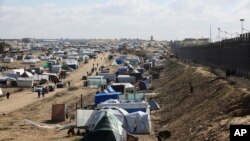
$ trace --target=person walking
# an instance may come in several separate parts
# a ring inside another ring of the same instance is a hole
[[[71,85],[71,82],[69,80],[68,82],[68,87],[72,86]]]
[[[40,94],[41,94],[40,90],[38,90],[38,98],[40,98]]]
[[[9,99],[10,95],[10,93],[8,91],[6,94],[7,99]]]
[[[42,96],[44,99],[45,95],[45,91],[46,91],[44,87],[42,90]]]

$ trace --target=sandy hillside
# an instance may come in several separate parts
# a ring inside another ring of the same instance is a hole
[[[176,141],[190,140],[196,141],[201,140],[212,140],[225,141],[229,140],[229,124],[249,124],[250,120],[250,113],[249,106],[250,94],[248,89],[250,85],[249,81],[245,83],[244,88],[240,84],[240,78],[236,83],[224,77],[215,75],[211,69],[202,67],[196,67],[183,64],[174,60],[166,62],[166,69],[163,71],[159,80],[153,81],[153,85],[159,95],[155,98],[161,105],[162,109],[154,114],[154,116],[159,117],[155,119],[156,124],[155,131],[167,130],[171,133],[171,137],[166,140]],[[190,92],[190,85],[193,86],[193,93]]]

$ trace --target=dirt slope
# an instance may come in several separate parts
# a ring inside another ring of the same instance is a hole
[[[217,140],[224,141],[229,140],[229,125],[241,123],[244,124],[249,124],[250,118],[248,115],[250,111],[249,107],[250,103],[250,95],[248,89],[238,87],[238,85],[230,85],[233,84],[222,77],[219,77],[209,72],[209,69],[198,67],[192,67],[175,61],[177,60],[169,60],[166,64],[166,69],[162,72],[159,80],[153,82],[154,87],[159,94],[156,98],[162,109],[154,114],[158,119],[156,122],[156,131],[163,130],[167,130],[171,132],[171,137],[166,140],[181,140],[179,141],[188,140]],[[194,88],[194,92],[190,93],[190,83]]]

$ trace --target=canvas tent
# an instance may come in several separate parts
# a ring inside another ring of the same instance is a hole
[[[124,129],[122,127],[122,123],[118,120],[116,116],[110,112],[106,110],[101,110],[97,112],[96,112],[94,116],[89,121],[89,133],[80,141],[97,141],[101,140],[106,141],[126,141],[126,133]]]

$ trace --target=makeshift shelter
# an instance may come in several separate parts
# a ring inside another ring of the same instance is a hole
[[[151,69],[152,67],[152,62],[146,62],[148,63],[144,63],[143,67],[147,70]]]
[[[18,77],[17,80],[17,86],[20,87],[32,87],[33,85],[33,78],[25,77]]]
[[[124,75],[118,75],[117,80],[118,83],[134,83],[135,81],[135,77],[134,76]]]
[[[77,108],[76,119],[76,123],[77,127],[86,127],[87,122],[88,122],[97,111],[95,110],[78,109]]]
[[[139,85],[140,90],[147,90],[148,88],[146,81],[141,81],[140,80]]]
[[[116,74],[108,73],[99,73],[98,76],[104,76],[104,78],[110,81],[115,81],[116,79]]]
[[[77,60],[73,59],[65,59],[64,62],[67,66],[73,69],[78,69],[79,65]]]
[[[80,60],[84,61],[89,60],[89,56],[87,55],[82,55],[81,57],[80,55]]]
[[[50,72],[54,73],[58,73],[57,74],[61,72],[62,68],[61,69],[61,65],[51,65],[50,70]]]
[[[5,57],[4,59],[3,57],[3,62],[6,63],[10,63],[14,61],[14,59],[10,57]]]
[[[134,76],[136,80],[141,80],[142,78],[142,73],[136,70],[134,70],[131,74],[130,72],[130,76]]]
[[[35,59],[27,59],[23,60],[23,63],[28,64],[34,64],[41,61],[37,58],[33,58]]]
[[[16,78],[23,74],[25,70],[23,69],[11,69],[13,70],[4,71],[3,74],[4,76],[13,77],[11,78]]]
[[[116,64],[120,65],[121,63],[122,65],[122,60],[118,58],[116,60],[115,58]]]
[[[143,93],[126,93],[128,94],[120,95],[119,96],[119,101],[126,101],[124,102],[129,101],[135,101],[140,102],[145,100],[145,94]]]
[[[110,99],[119,99],[119,95],[122,93],[116,92],[114,93],[107,93],[109,94],[105,93],[99,93],[95,95],[95,103],[96,105],[106,101]]]
[[[143,112],[139,111],[137,112],[136,112],[128,114],[125,116],[127,123],[128,126],[126,128],[127,132],[132,133],[142,134],[143,133],[150,133],[151,131],[151,126],[150,115],[149,117],[148,113]]]
[[[151,100],[147,103],[150,105],[150,109],[151,111],[155,110],[159,110],[160,108],[160,107],[156,101],[155,100]]]
[[[120,66],[117,71],[119,73],[117,74],[124,75],[128,74],[129,69],[128,68],[127,66]]]
[[[125,85],[112,85],[112,88],[117,92],[125,93]],[[114,84],[114,83],[113,82],[113,84]]]
[[[127,111],[121,108],[114,106],[106,106],[101,109],[101,110],[105,110],[110,112],[116,116],[123,125],[124,128],[125,126],[126,128],[127,124],[125,117],[128,113]]]
[[[102,102],[99,104],[97,104],[97,109],[100,109],[107,106],[114,106],[119,107],[125,110],[129,113],[140,111],[144,112],[149,113],[150,110],[149,107],[148,103],[144,101],[135,101],[131,100],[121,101],[115,100],[114,102],[114,99],[109,99],[109,100]]]
[[[49,80],[49,76],[47,75],[34,75],[33,77],[34,79],[32,80],[37,81],[45,80],[48,81]]]
[[[26,71],[19,77],[29,77],[29,78],[33,77],[33,74],[27,71]]]
[[[103,76],[89,76],[88,78],[87,76],[87,81],[89,86],[92,87],[98,87],[103,85],[107,85],[107,80],[103,78],[105,77]]]
[[[12,83],[12,82],[16,82],[16,79],[11,77],[5,76],[0,76],[0,86],[4,87],[8,87],[13,86]]]
[[[123,93],[135,91],[135,86],[130,83],[114,83],[113,82],[112,87],[114,86],[115,88],[115,86],[124,85],[125,87],[124,91],[123,92]]]
[[[144,68],[137,68],[136,70],[143,74],[144,72]]]
[[[138,65],[138,64],[140,61],[138,57],[135,57],[131,58],[127,58],[126,60],[130,62],[130,64],[134,65]]]
[[[89,133],[80,140],[83,141],[102,141],[100,140],[107,141],[126,141],[127,137],[126,136],[126,131],[122,128],[122,124],[117,118],[117,117],[110,112],[105,110],[101,110],[97,112],[96,112],[89,122]]]

